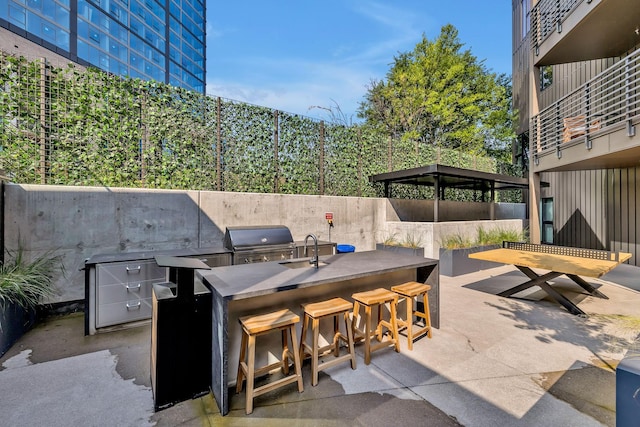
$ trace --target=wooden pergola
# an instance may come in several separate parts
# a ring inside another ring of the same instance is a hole
[[[451,188],[471,190],[481,192],[481,202],[495,202],[495,192],[498,191],[519,189],[524,190],[528,189],[528,180],[524,178],[441,165],[434,164],[427,166],[379,174],[370,176],[370,183],[382,182],[384,186],[385,197],[391,198],[391,184],[406,184],[420,186],[429,186],[434,187],[434,222],[438,222],[438,200],[445,200],[445,188]],[[491,219],[494,219],[494,212],[492,207],[491,212]]]

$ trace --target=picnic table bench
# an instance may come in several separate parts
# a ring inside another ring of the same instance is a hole
[[[552,298],[561,304],[570,312],[575,315],[586,315],[576,305],[547,282],[561,275],[567,276],[591,295],[601,298],[609,298],[579,276],[584,276],[596,278],[600,277],[622,263],[631,258],[629,253],[559,246],[505,241],[502,248],[469,254],[470,258],[514,265],[531,280],[504,291],[497,295],[509,297],[533,286],[538,286]],[[532,268],[550,270],[547,273],[540,275],[533,271]]]

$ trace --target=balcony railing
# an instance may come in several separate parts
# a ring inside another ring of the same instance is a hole
[[[539,156],[555,150],[560,158],[563,148],[584,142],[587,149],[591,149],[591,137],[613,132],[626,124],[628,136],[636,134],[631,121],[640,114],[640,49],[638,49],[574,91],[543,110],[531,119],[532,152],[535,162]]]
[[[585,0],[541,0],[532,9],[530,17],[531,21],[532,41],[531,45],[533,49],[537,49],[555,30],[561,31],[561,25],[567,15],[580,3]],[[589,2],[592,0],[586,0]]]

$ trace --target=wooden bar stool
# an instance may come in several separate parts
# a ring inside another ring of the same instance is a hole
[[[396,352],[400,352],[398,336],[397,317],[396,309],[398,296],[397,294],[383,288],[380,288],[369,291],[355,293],[351,296],[354,300],[354,307],[352,325],[354,337],[354,341],[359,341],[364,340],[365,344],[365,364],[369,366],[371,358],[371,353],[382,348],[385,348],[393,345]],[[364,306],[365,312],[364,320],[365,324],[364,331],[356,327],[356,320],[359,315],[360,306]],[[382,312],[383,306],[388,303],[390,307],[390,321],[383,320]],[[376,305],[378,309],[376,329],[372,330],[372,309]],[[391,336],[383,340],[383,328],[387,328]],[[375,344],[371,344],[371,338],[376,338],[379,342]]]
[[[246,378],[246,414],[250,414],[253,410],[253,398],[278,388],[297,381],[299,392],[303,392],[303,385],[295,326],[301,319],[298,315],[287,309],[260,315],[240,317],[239,321],[243,329],[236,385],[236,394],[241,391],[244,378]],[[280,330],[282,334],[282,360],[259,368],[255,368],[255,352],[256,336]],[[270,371],[279,366],[287,376],[254,389],[255,377]],[[289,375],[289,358],[294,361],[295,374]],[[291,336],[291,350],[288,345],[287,331]]]
[[[398,327],[402,329],[406,328],[408,341],[408,349],[413,350],[413,340],[426,333],[430,339],[432,336],[428,296],[428,292],[432,286],[413,281],[390,287],[390,289],[401,297],[405,299],[406,305],[406,320],[398,319]],[[425,326],[414,332],[413,329],[413,323],[414,316],[422,318],[425,322]],[[423,311],[419,311],[417,305],[417,299],[421,294],[423,297]],[[416,304],[416,308],[414,311],[414,301]]]
[[[343,362],[350,360],[352,369],[356,369],[356,363],[352,329],[349,320],[349,312],[353,309],[353,304],[341,298],[335,298],[328,300],[314,303],[302,304],[304,315],[300,344],[300,360],[303,361],[307,356],[311,356],[312,360],[312,386],[316,386],[318,382],[318,372],[322,370]],[[325,346],[319,348],[319,338],[320,320],[329,316],[333,316],[334,332],[332,342]],[[306,342],[306,335],[308,328],[309,321],[311,321],[312,341],[311,347]],[[340,332],[339,323],[339,315],[343,315],[345,326],[346,336]],[[340,344],[342,340],[347,345],[348,353],[340,356]],[[324,356],[332,353],[336,358],[325,361],[319,366],[319,359]]]

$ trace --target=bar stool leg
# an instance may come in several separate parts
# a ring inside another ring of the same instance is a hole
[[[338,315],[335,315],[331,317],[333,317],[334,331],[333,340],[334,352],[334,356],[337,357],[339,356],[340,339],[339,332],[339,320]]]
[[[292,343],[295,351],[289,352],[289,356],[293,356],[295,366],[295,370],[297,378],[298,390],[300,393],[303,392],[303,383],[301,369],[301,359],[299,353],[295,347],[297,342],[296,330],[295,329],[295,324],[292,324],[289,328],[291,336]]]
[[[289,375],[289,364],[288,360],[289,348],[288,343],[287,332],[286,328],[281,330],[282,340],[282,355],[281,360],[283,373],[286,375]]]
[[[421,317],[423,317],[425,321],[425,327],[427,327],[427,334],[428,338],[432,338],[432,331],[430,315],[429,303],[428,292],[423,293],[423,310],[425,314]]]
[[[351,324],[351,328],[352,336],[355,341],[357,336],[356,331],[356,326],[357,320],[359,316],[359,309],[360,305],[358,301],[354,302],[353,310],[353,314]]]
[[[349,313],[344,311],[344,317],[345,327],[347,335],[348,343],[349,354],[351,355],[351,368],[356,370],[356,363],[354,347],[354,337],[353,332],[351,328],[352,322],[349,321]]]
[[[318,385],[318,367],[319,363],[318,359],[319,355],[319,318],[313,318],[312,323],[313,338],[312,339],[312,370],[313,374],[312,381],[312,386]]]
[[[255,335],[251,334],[248,338],[248,355],[246,387],[246,413],[248,414],[253,411],[254,387],[255,373],[255,345],[256,339]]]
[[[395,351],[399,353],[400,351],[399,336],[397,320],[397,304],[395,300],[390,303],[390,310],[391,316],[390,320],[391,326],[394,342],[395,347]]]
[[[365,304],[365,325],[366,323],[365,330],[365,364],[368,365],[370,364],[371,356],[371,337],[372,333],[371,328],[371,306]]]
[[[408,343],[408,349],[411,350],[413,349],[413,335],[412,331],[414,307],[414,299],[410,297],[405,297],[406,307],[406,324]]]
[[[308,328],[308,324],[310,320],[310,317],[305,313],[303,316],[302,327],[299,350],[300,360],[303,361],[305,352],[304,345],[306,341],[306,336]]]
[[[247,345],[248,345],[248,335],[243,329],[241,341],[241,346],[239,360],[237,375],[236,386],[236,393],[240,393],[242,391],[242,387],[244,379],[244,371],[242,366],[245,362]]]
[[[377,326],[375,331],[376,335],[376,339],[380,342],[382,341],[383,335],[382,336],[383,329],[381,324],[382,318],[382,304],[378,304],[377,307]]]

